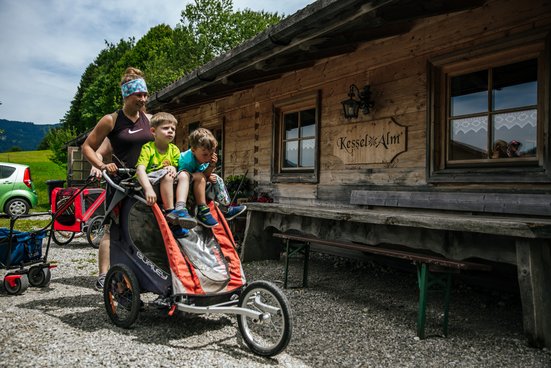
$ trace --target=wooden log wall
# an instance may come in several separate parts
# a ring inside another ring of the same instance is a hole
[[[313,67],[288,73],[277,80],[260,84],[249,90],[243,91],[191,110],[184,110],[177,115],[180,123],[177,136],[177,145],[186,145],[187,124],[198,121],[204,126],[210,127],[225,122],[224,137],[225,141],[224,175],[243,174],[248,168],[250,177],[262,188],[269,188],[277,198],[290,200],[301,198],[307,201],[319,199],[319,193],[324,193],[323,198],[330,201],[327,188],[333,191],[353,186],[423,186],[427,184],[426,170],[427,128],[427,64],[431,58],[509,37],[539,27],[548,29],[551,22],[548,2],[541,0],[527,2],[492,0],[482,7],[468,11],[419,20],[411,31],[402,35],[365,43],[353,53],[321,60]],[[274,101],[307,92],[320,91],[321,99],[320,171],[318,184],[271,184],[272,150],[272,105]],[[364,124],[370,121],[391,118],[407,129],[407,151],[397,156],[391,163],[346,165],[333,154],[334,134],[349,124]],[[360,88],[367,84],[371,85],[375,107],[370,114],[348,121],[342,115],[341,101],[347,98],[348,87],[353,83]],[[339,197],[343,204],[348,200]]]

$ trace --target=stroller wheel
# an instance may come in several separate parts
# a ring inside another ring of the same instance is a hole
[[[245,343],[255,354],[263,356],[272,356],[277,354],[283,350],[288,344],[291,338],[292,328],[292,319],[286,296],[274,284],[264,281],[255,281],[247,286],[240,296],[239,303],[239,307],[250,309],[263,313],[259,321],[243,315],[238,315],[238,326]]]
[[[97,249],[102,238],[104,233],[103,220],[104,222],[104,216],[95,216],[91,221],[87,228],[86,235],[88,241],[91,246]]]
[[[53,234],[53,238],[54,242],[58,245],[65,245],[71,242],[72,239],[74,238],[75,234],[74,232],[66,231],[60,231],[54,230]]]
[[[30,285],[34,287],[45,287],[50,284],[51,276],[51,272],[48,267],[34,266],[29,269],[28,277]]]
[[[20,275],[20,277],[10,278],[14,274],[9,274],[5,276],[3,283],[4,288],[8,294],[13,295],[19,295],[25,292],[29,285],[28,276],[25,274]]]
[[[136,321],[140,308],[140,295],[139,284],[133,271],[125,265],[118,264],[111,267],[106,276],[104,287],[104,303],[108,315],[115,325],[125,328],[130,328],[132,324]]]

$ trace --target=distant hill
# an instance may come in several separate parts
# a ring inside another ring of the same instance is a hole
[[[19,147],[23,151],[29,151],[36,150],[38,146],[43,139],[49,129],[59,126],[61,124],[50,124],[40,125],[28,122],[10,121],[11,120],[0,119],[0,129],[4,130],[0,138],[0,152],[5,152],[14,147]]]

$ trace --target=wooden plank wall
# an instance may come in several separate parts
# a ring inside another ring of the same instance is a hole
[[[532,28],[551,24],[549,4],[542,0],[528,2],[493,0],[478,9],[420,20],[408,34],[364,43],[357,51],[342,56],[321,60],[314,67],[288,73],[277,80],[260,84],[249,90],[238,92],[230,96],[178,114],[180,124],[177,139],[179,144],[187,144],[184,134],[188,123],[198,121],[205,125],[225,122],[225,175],[242,174],[249,168],[249,176],[263,188],[270,188],[277,197],[315,199],[322,192],[329,199],[326,188],[334,191],[351,186],[365,185],[372,186],[426,186],[427,63],[429,59],[458,50],[465,50],[477,45],[517,34]],[[320,167],[319,184],[271,184],[272,130],[272,101],[311,91],[321,91],[321,106]],[[362,165],[344,165],[340,159],[333,155],[334,135],[345,124],[358,124],[391,117],[399,124],[407,127],[408,136],[407,150],[390,163]],[[347,122],[342,115],[340,102],[347,98],[348,86],[353,83],[360,87],[371,84],[375,106],[371,114]]]

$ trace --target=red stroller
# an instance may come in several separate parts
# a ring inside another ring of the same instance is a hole
[[[95,248],[99,248],[99,242],[103,235],[103,224],[105,211],[104,207],[105,195],[105,190],[100,188],[83,188],[70,187],[68,188],[55,188],[52,192],[51,211],[54,213],[60,209],[66,202],[70,201],[74,202],[68,208],[56,217],[53,228],[54,229],[53,238],[54,242],[59,245],[64,245],[70,243],[77,233],[85,233],[89,244]]]
[[[175,239],[158,205],[149,206],[140,194],[140,189],[129,174],[122,180],[115,180],[104,172],[108,187],[106,216],[111,219],[110,236],[110,269],[106,277],[104,287],[104,301],[107,314],[117,326],[128,328],[137,320],[141,305],[140,294],[150,292],[162,297],[169,315],[177,311],[198,314],[233,314],[237,316],[238,327],[245,343],[254,353],[264,356],[272,356],[282,351],[290,342],[292,327],[292,319],[287,299],[280,289],[273,284],[265,281],[257,281],[247,284],[231,232],[225,218],[214,204],[210,201],[210,209],[220,224],[211,229],[200,226],[190,230],[189,236],[179,239]],[[129,169],[119,169],[119,176],[129,173]]]

